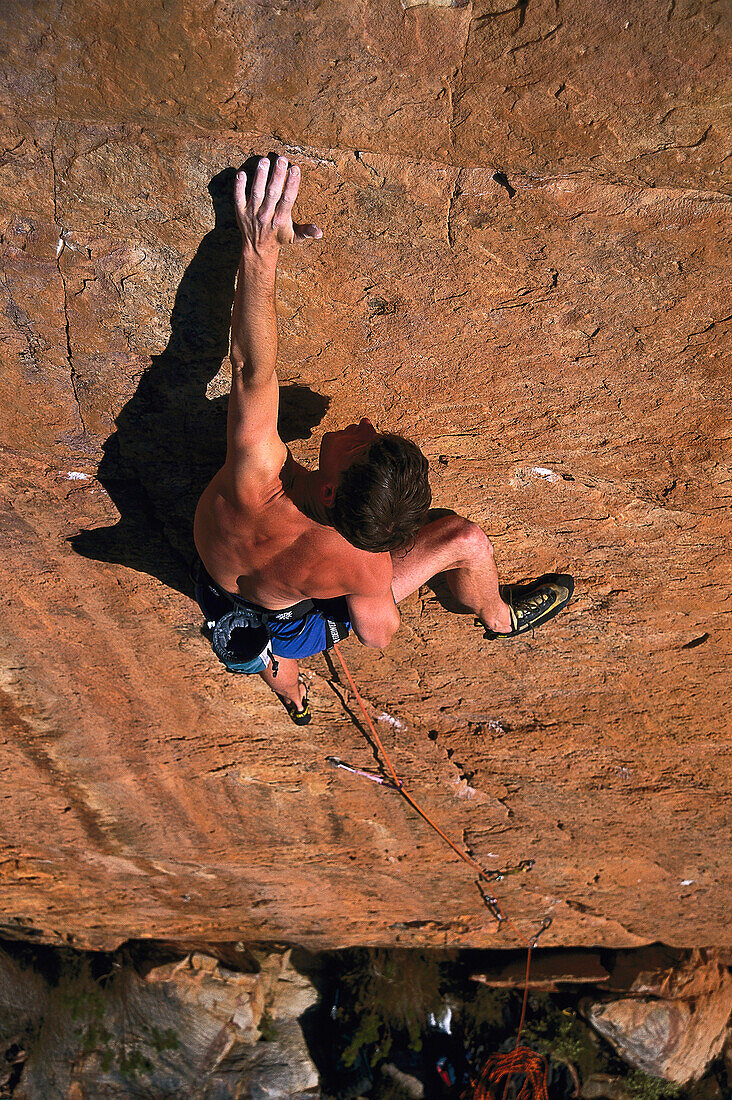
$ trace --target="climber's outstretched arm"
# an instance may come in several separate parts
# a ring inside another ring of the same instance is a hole
[[[323,235],[316,226],[293,224],[292,211],[300,183],[299,167],[288,165],[286,158],[277,158],[268,183],[269,160],[261,158],[255,171],[250,194],[246,196],[247,178],[243,170],[237,173],[235,185],[235,205],[237,220],[242,236],[242,248],[232,315],[230,360],[232,365],[232,384],[229,406],[227,434],[227,462],[236,468],[284,461],[285,448],[277,433],[278,385],[275,371],[277,355],[277,321],[275,301],[276,268],[281,247],[302,240],[319,238]]]

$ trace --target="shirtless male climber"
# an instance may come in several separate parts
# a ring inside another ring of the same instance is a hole
[[[367,418],[322,437],[317,471],[298,464],[278,434],[277,325],[275,298],[276,268],[281,247],[323,237],[318,226],[293,223],[292,213],[300,182],[300,168],[281,157],[259,159],[248,199],[246,173],[236,173],[234,206],[243,241],[231,322],[232,381],[228,409],[226,460],[200,498],[194,524],[196,597],[204,613],[215,652],[231,671],[257,672],[280,698],[293,721],[303,725],[311,719],[306,688],[299,675],[297,658],[321,653],[353,630],[364,646],[386,648],[400,624],[399,602],[440,573],[457,601],[481,623],[488,638],[511,638],[547,621],[567,604],[575,587],[570,576],[549,574],[528,585],[500,587],[490,540],[478,525],[455,514],[432,514],[427,460],[412,441],[376,430]]]

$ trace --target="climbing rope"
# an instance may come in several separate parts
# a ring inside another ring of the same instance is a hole
[[[481,889],[481,895],[490,913],[498,922],[499,931],[504,923],[514,931],[527,950],[527,956],[522,1005],[515,1046],[512,1052],[492,1055],[487,1060],[479,1079],[471,1084],[472,1096],[464,1094],[462,1100],[495,1100],[497,1094],[494,1090],[506,1078],[501,1100],[506,1100],[512,1076],[520,1074],[524,1079],[515,1100],[548,1100],[547,1083],[547,1065],[541,1055],[526,1047],[519,1047],[527,1009],[531,956],[540,936],[553,923],[550,917],[544,918],[537,933],[530,941],[504,913],[499,901],[492,893]],[[337,644],[333,647],[370,729],[377,747],[392,777],[391,782],[378,774],[352,766],[333,756],[326,758],[335,766],[395,790],[477,875],[486,882],[502,881],[506,875],[532,869],[533,860],[523,861],[514,868],[498,871],[487,871],[462,848],[453,842],[404,787],[378,734]]]
[[[492,1055],[487,1058],[480,1079],[473,1088],[471,1100],[497,1100],[497,1089],[505,1077],[504,1098],[506,1094],[512,1075],[522,1075],[524,1079],[515,1100],[548,1100],[547,1077],[547,1065],[545,1060],[540,1054],[525,1047],[521,1048],[517,1047],[513,1052]]]

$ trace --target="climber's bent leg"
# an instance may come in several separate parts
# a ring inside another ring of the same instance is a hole
[[[499,591],[499,583],[490,540],[477,524],[450,512],[431,519],[420,531],[412,548],[406,551],[392,551],[393,570],[392,592],[397,603],[439,574],[443,575],[452,594],[466,610],[473,613],[488,629],[499,632],[510,632],[512,627],[510,611]]]

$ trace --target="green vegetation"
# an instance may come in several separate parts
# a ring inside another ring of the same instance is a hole
[[[568,1004],[568,995],[546,994],[529,995],[527,1016],[521,1040],[558,1065],[570,1063],[582,1082],[594,1074],[606,1074],[620,1079],[631,1100],[672,1100],[683,1096],[683,1089],[659,1078],[649,1076],[635,1069],[629,1069]],[[465,1002],[464,1027],[468,1044],[474,1047],[481,1043],[496,1044],[517,1026],[520,997],[518,992],[480,987],[474,996]]]
[[[488,1034],[504,1030],[511,1015],[511,1008],[516,996],[511,990],[495,989],[476,983],[473,987],[474,993],[464,1002],[463,1025],[468,1046],[476,1045]]]
[[[65,959],[52,998],[56,1011],[70,1016],[72,1020],[86,1023],[100,1021],[104,1013],[104,1000],[102,984],[93,977],[89,961],[86,956],[74,956]]]
[[[268,1042],[276,1040],[278,1034],[277,1029],[271,1016],[266,1010],[262,1016],[258,1026],[262,1040]]]
[[[119,963],[106,974],[95,976],[88,957],[74,953],[64,956],[58,973],[56,986],[52,992],[44,1025],[39,1036],[39,1042],[44,1043],[46,1029],[57,1027],[70,1017],[83,1055],[98,1057],[101,1068],[104,1072],[116,1071],[124,1078],[132,1080],[155,1069],[150,1054],[180,1049],[180,1041],[174,1030],[143,1026],[145,1035],[132,1043],[125,1036],[125,1019],[122,1020],[119,1035],[109,1028],[115,1026],[109,1015],[115,1005],[125,1005],[124,988],[125,975]],[[127,1014],[122,1006],[123,1017]]]
[[[120,1072],[123,1077],[132,1078],[136,1077],[139,1073],[149,1073],[154,1067],[152,1062],[148,1057],[143,1054],[139,1048],[135,1047],[126,1052],[121,1051],[117,1065]]]
[[[87,1026],[83,1036],[81,1049],[84,1054],[91,1053],[101,1046],[105,1046],[110,1042],[113,1037],[111,1032],[102,1024],[96,1020],[92,1020]]]
[[[683,1092],[682,1088],[659,1078],[646,1075],[637,1070],[631,1070],[624,1082],[624,1086],[633,1100],[665,1100],[669,1098],[681,1097]]]
[[[608,1063],[600,1052],[594,1033],[570,1008],[560,1008],[549,994],[539,994],[529,997],[529,1012],[523,1035],[525,1041],[549,1058],[557,1062],[570,1062],[583,1080],[594,1073],[606,1072]]]
[[[393,1048],[420,1052],[428,1014],[440,1012],[448,985],[449,970],[444,960],[428,952],[408,951],[364,950],[350,952],[340,973],[343,996],[339,1008],[339,1021],[349,1041],[340,1058],[345,1066],[353,1066],[363,1049],[373,1070],[388,1059]],[[531,995],[521,1041],[543,1055],[563,1073],[571,1072],[575,1080],[583,1081],[595,1074],[606,1074],[621,1080],[632,1100],[673,1100],[683,1094],[678,1087],[628,1068],[576,1012],[570,994],[535,993]],[[467,1049],[495,1050],[517,1029],[522,996],[519,991],[463,983],[453,998],[463,1006],[458,1018]],[[404,1092],[395,1082],[377,1081],[375,1095],[380,1100],[400,1100]]]
[[[428,1016],[441,1014],[447,999],[454,1011],[452,1046],[448,1046],[458,1078],[466,1069],[463,1054],[474,1061],[477,1072],[489,1053],[507,1049],[515,1037],[521,1012],[522,990],[494,989],[469,978],[476,971],[476,953],[461,955],[416,950],[356,949],[329,956],[332,966],[327,979],[338,984],[337,1023],[341,1067],[355,1067],[354,1079],[365,1073],[373,1080],[373,1100],[404,1100],[404,1088],[378,1069],[385,1061],[420,1052],[428,1032]],[[174,1028],[163,1029],[143,1023],[137,1016],[144,1004],[137,1001],[134,1013],[128,1012],[126,995],[134,986],[132,956],[121,951],[112,955],[85,954],[63,949],[53,957],[53,970],[46,976],[52,987],[45,1015],[23,1038],[23,1048],[37,1052],[52,1050],[56,1058],[87,1060],[85,1070],[99,1066],[106,1073],[132,1081],[170,1060],[165,1055],[182,1047]],[[628,1067],[576,1012],[578,994],[569,991],[530,994],[521,1040],[552,1063],[552,1088],[578,1088],[595,1074],[607,1075],[630,1100],[682,1100],[684,1089]],[[275,1022],[266,1010],[258,1026],[262,1041],[271,1042],[278,1037]],[[427,1052],[434,1064],[434,1048],[429,1040]],[[149,1088],[154,1082],[142,1082],[140,1087]]]
[[[169,1028],[162,1031],[153,1026],[149,1029],[150,1033],[150,1044],[158,1053],[167,1050],[176,1050],[180,1048],[180,1041],[174,1029]]]
[[[346,1066],[353,1066],[362,1047],[369,1048],[375,1063],[386,1059],[398,1033],[406,1033],[407,1046],[414,1051],[420,1051],[422,1044],[422,1032],[429,1012],[439,1012],[442,1002],[441,964],[432,955],[416,951],[369,949],[353,952],[352,959],[342,975],[342,985],[349,995],[350,1007],[341,1010],[350,1025],[351,1039],[341,1058]]]

